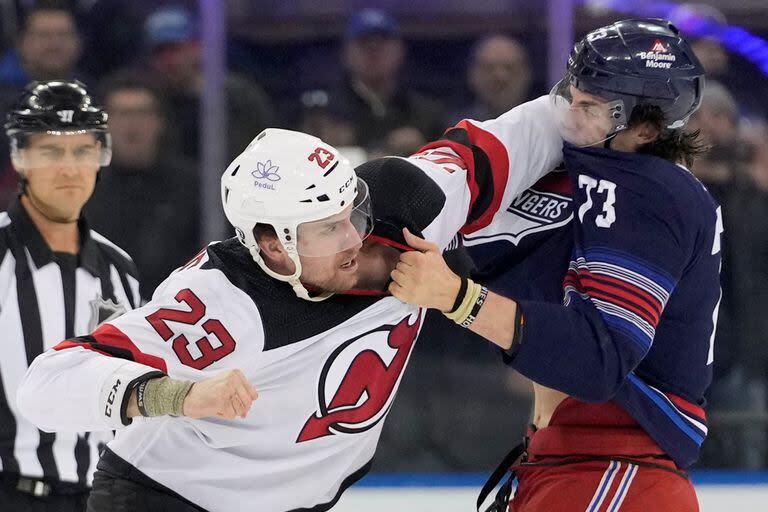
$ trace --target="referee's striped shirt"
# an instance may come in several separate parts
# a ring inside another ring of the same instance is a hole
[[[112,437],[112,433],[47,433],[39,430],[19,414],[15,399],[18,386],[29,365],[35,357],[65,339],[90,333],[96,325],[110,317],[138,305],[139,287],[135,265],[126,253],[103,237],[88,229],[84,219],[79,222],[81,247],[79,255],[52,252],[18,200],[0,216],[0,471],[55,482],[67,482],[90,486],[101,446]]]

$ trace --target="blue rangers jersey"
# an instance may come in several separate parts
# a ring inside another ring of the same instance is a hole
[[[576,148],[565,145],[564,156],[573,199],[571,224],[558,227],[539,219],[542,228],[495,252],[483,251],[476,234],[465,238],[471,254],[478,259],[478,267],[506,294],[517,299],[525,320],[521,341],[508,354],[511,365],[536,382],[586,401],[616,400],[683,469],[694,463],[707,432],[703,395],[711,380],[715,323],[720,296],[719,280],[721,219],[720,210],[701,183],[687,170],[657,157],[595,148]],[[487,244],[516,240],[512,225],[534,217],[530,212],[518,212],[520,203],[510,203],[506,232],[482,233]],[[567,253],[571,261],[563,282],[564,305],[552,301],[554,282],[564,275],[548,268],[559,264]],[[510,270],[498,263],[515,256],[515,251],[524,253],[516,269]],[[542,182],[528,191],[542,197]],[[544,279],[539,286],[531,286],[529,279]]]

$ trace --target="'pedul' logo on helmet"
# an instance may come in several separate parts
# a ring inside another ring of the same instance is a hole
[[[318,383],[318,408],[307,420],[295,442],[300,443],[332,435],[360,433],[371,429],[385,417],[392,403],[421,326],[422,314],[420,310],[413,323],[409,323],[411,316],[405,318],[395,325],[384,326],[365,333],[339,346],[324,363]]]
[[[273,165],[271,159],[261,162],[257,162],[256,169],[251,172],[251,174],[255,179],[254,186],[265,189],[275,190],[275,186],[273,183],[280,181],[281,177],[278,172],[280,168],[276,165]]]
[[[267,160],[266,162],[258,162],[255,170],[251,173],[253,177],[259,180],[266,180],[274,182],[280,181],[281,177],[278,173],[279,169],[278,165],[273,165],[271,160]]]

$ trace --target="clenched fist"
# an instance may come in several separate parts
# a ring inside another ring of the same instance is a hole
[[[240,370],[230,370],[211,378],[194,383],[183,403],[183,415],[192,418],[217,417],[231,419],[238,417],[245,418],[253,402],[258,398],[258,394]]]

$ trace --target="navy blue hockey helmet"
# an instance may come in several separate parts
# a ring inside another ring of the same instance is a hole
[[[576,44],[568,60],[566,77],[555,88],[563,96],[568,96],[569,85],[596,96],[610,103],[611,109],[609,115],[613,124],[612,134],[625,129],[634,107],[641,104],[658,106],[664,115],[665,126],[669,129],[681,129],[700,105],[704,82],[704,70],[690,46],[680,35],[678,29],[668,21],[657,19],[632,19],[621,21],[592,31]]]

